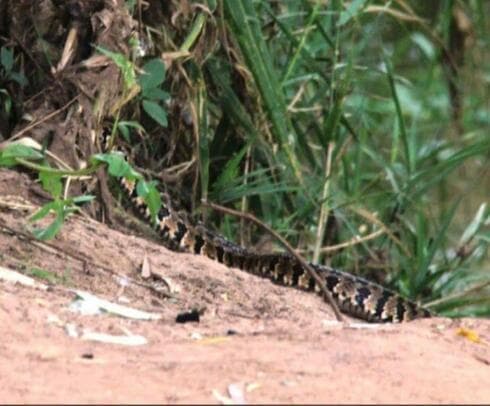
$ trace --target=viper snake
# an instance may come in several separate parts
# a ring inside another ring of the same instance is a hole
[[[237,244],[214,232],[201,223],[192,223],[187,216],[173,209],[171,201],[165,196],[162,201],[156,220],[152,219],[151,210],[137,192],[135,182],[122,177],[119,182],[133,212],[146,223],[154,223],[162,244],[173,251],[184,252],[202,255],[226,265],[266,278],[278,284],[318,293],[322,293],[321,287],[297,259],[288,253],[277,253],[263,254]],[[431,313],[426,309],[390,290],[378,284],[358,276],[319,264],[310,264],[323,281],[325,286],[341,312],[359,319],[375,323],[408,321],[418,318],[430,317]],[[128,154],[119,147],[109,148],[107,140],[102,140],[103,149],[119,151],[128,161]]]

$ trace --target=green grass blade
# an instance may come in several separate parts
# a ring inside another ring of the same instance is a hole
[[[411,174],[414,168],[414,160],[411,153],[410,143],[408,137],[405,126],[405,124],[401,106],[396,89],[392,65],[390,60],[385,54],[384,61],[388,80],[393,100],[395,105],[397,117],[398,126],[402,140],[404,153],[405,157],[405,163],[408,174]]]
[[[285,153],[297,180],[303,183],[303,178],[298,159],[295,152],[296,135],[290,122],[284,97],[277,74],[272,65],[273,58],[269,52],[261,32],[261,28],[252,2],[245,0],[224,0],[224,5],[226,18],[232,32],[245,58],[248,67],[251,71],[260,93],[266,111],[269,117],[276,137]]]

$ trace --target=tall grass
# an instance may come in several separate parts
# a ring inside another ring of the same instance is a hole
[[[490,71],[476,61],[489,56],[488,22],[477,16],[489,6],[481,1],[462,4],[445,1],[423,6],[417,2],[333,1],[329,2],[291,1],[276,2],[235,0],[223,2],[223,12],[215,17],[225,21],[230,59],[217,51],[201,66],[205,77],[209,77],[210,101],[221,114],[212,113],[215,119],[205,163],[209,170],[209,198],[239,208],[245,207],[266,221],[311,258],[316,247],[315,259],[376,279],[397,289],[409,297],[432,304],[434,310],[450,315],[490,315],[490,278],[488,253],[490,212],[487,206],[490,181],[489,156],[490,152],[488,91]],[[470,17],[476,48],[466,48],[466,64],[459,67],[458,85],[464,95],[461,122],[456,123],[452,113],[444,55],[453,10],[456,6]],[[246,226],[233,219],[226,219],[221,230],[234,239]],[[261,240],[248,230],[253,245]],[[234,80],[237,71],[244,82]]]
[[[372,278],[447,315],[490,315],[490,260],[487,253],[490,240],[490,160],[490,50],[489,3],[483,0],[426,2],[402,0],[381,1],[241,0],[203,0],[196,2],[141,3],[130,0],[124,3],[142,25],[138,31],[147,53],[145,57],[121,55],[134,74],[149,61],[162,55],[167,65],[164,86],[173,99],[161,98],[157,117],[142,104],[144,93],[120,109],[116,128],[126,141],[136,140],[133,153],[150,174],[169,174],[169,189],[198,209],[202,198],[253,213],[275,229],[308,258]],[[275,249],[274,243],[265,240],[255,227],[237,219],[201,210],[207,221],[231,239],[265,250]],[[0,89],[9,80],[6,50],[0,64]],[[132,123],[132,128],[143,128],[138,137],[122,124]]]

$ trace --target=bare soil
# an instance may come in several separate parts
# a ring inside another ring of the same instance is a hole
[[[37,268],[57,276],[47,291],[0,280],[0,401],[8,403],[59,402],[80,403],[148,403],[221,403],[231,401],[253,403],[488,403],[490,399],[490,320],[433,318],[400,325],[365,325],[349,319],[349,325],[337,325],[328,306],[314,295],[274,285],[268,281],[221,265],[202,257],[171,252],[155,242],[112,229],[85,216],[75,215],[68,219],[60,235],[48,245],[30,239],[28,217],[40,202],[35,185],[25,176],[9,170],[0,170],[0,266],[28,274]],[[71,310],[76,295],[72,289],[88,291],[104,299],[161,315],[161,319],[150,321],[133,320],[109,314],[85,315]],[[146,338],[147,344],[135,346],[103,343],[84,339],[73,330],[98,332],[114,335],[139,335]],[[139,275],[143,263],[171,286],[172,298],[153,293]],[[177,314],[194,309],[201,310],[200,322],[176,323]],[[462,327],[471,333],[469,338],[458,334]]]

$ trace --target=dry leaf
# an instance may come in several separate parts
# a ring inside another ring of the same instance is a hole
[[[228,394],[235,404],[246,404],[246,403],[243,391],[243,386],[245,386],[241,383],[233,383],[228,385]]]
[[[144,279],[148,279],[151,275],[151,264],[145,252],[141,268],[141,277]]]
[[[161,318],[161,314],[147,312],[118,304],[110,302],[106,300],[99,298],[94,295],[90,293],[79,290],[72,290],[77,296],[88,303],[90,308],[103,310],[123,317],[142,320],[157,320]]]
[[[228,405],[232,405],[235,404],[233,400],[232,399],[220,394],[216,389],[213,389],[212,392],[213,396],[222,404]]]
[[[477,332],[473,330],[462,327],[457,329],[456,334],[460,336],[464,337],[471,341],[475,343],[481,343],[481,340]]]

